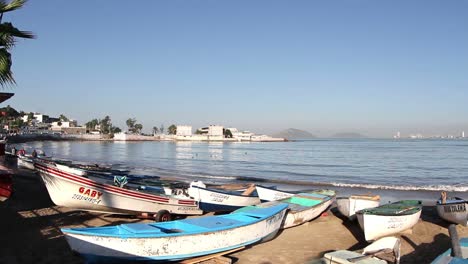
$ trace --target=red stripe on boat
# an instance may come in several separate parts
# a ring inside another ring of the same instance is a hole
[[[76,176],[72,174],[67,173],[60,170],[47,167],[36,163],[35,165],[37,168],[55,176],[64,178],[72,181],[106,190],[107,191],[113,192],[137,198],[155,201],[165,203],[169,203],[169,198],[162,197],[149,194],[142,193],[134,191],[122,189],[111,185],[99,183],[88,179],[81,176]]]

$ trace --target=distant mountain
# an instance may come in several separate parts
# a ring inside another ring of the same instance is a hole
[[[316,138],[316,136],[306,131],[292,128],[288,128],[290,129],[287,129],[278,133],[274,134],[273,137],[277,137],[289,139],[305,139]]]
[[[347,132],[343,133],[338,133],[333,135],[332,138],[366,138],[367,136],[358,133],[350,132]]]

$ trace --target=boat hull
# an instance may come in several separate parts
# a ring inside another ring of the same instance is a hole
[[[464,226],[468,226],[468,210],[467,212],[468,202],[461,199],[459,200],[451,200],[443,205],[440,200],[439,200],[436,206],[439,216],[443,219],[450,222],[463,225]]]
[[[236,194],[204,188],[196,186],[191,186],[188,190],[189,195],[199,202],[200,209],[206,212],[228,212],[233,211],[246,206],[258,204],[260,203],[260,199],[256,196],[244,196],[240,194]]]
[[[405,215],[381,215],[363,214],[357,213],[357,218],[362,230],[364,230],[365,239],[369,241],[401,232],[410,229],[417,223],[419,219],[421,214],[421,210],[413,214]]]
[[[288,212],[285,220],[283,228],[288,228],[292,227],[311,221],[311,220],[316,218],[321,215],[324,211],[326,211],[333,201],[331,198],[330,200],[326,201],[315,207],[307,210],[295,212]]]
[[[122,214],[156,213],[162,210],[167,210],[170,214],[193,215],[198,215],[203,213],[198,207],[196,201],[187,199],[179,199],[163,195],[156,195],[123,188],[103,183],[77,175],[72,174],[59,170],[53,166],[44,164],[36,163],[36,168],[41,176],[46,186],[52,200],[56,205],[68,207],[82,210]]]
[[[369,199],[352,196],[350,197],[340,197],[336,198],[337,208],[340,213],[350,219],[355,219],[356,217],[355,213],[360,210],[369,208],[373,208],[379,206],[380,200],[381,199],[375,200]]]
[[[261,201],[275,201],[287,198],[294,196],[295,193],[291,192],[282,191],[257,185],[256,190]]]
[[[162,233],[153,238],[154,232],[146,234],[140,231],[139,237],[125,237],[121,235],[92,235],[75,233],[62,229],[71,248],[75,251],[88,257],[112,260],[116,259],[128,261],[137,260],[175,261],[229,250],[252,244],[273,236],[278,232],[285,214],[287,206],[283,204],[279,207],[275,213],[260,220],[251,218],[245,224],[240,218],[228,220],[230,226],[210,229],[208,224],[203,224],[204,221],[217,224],[217,222],[226,222],[226,216],[211,216],[185,220],[175,221],[173,222],[180,222],[182,230],[187,223],[192,226],[199,223],[196,227],[204,229],[206,231],[194,232],[185,234],[171,233]]]

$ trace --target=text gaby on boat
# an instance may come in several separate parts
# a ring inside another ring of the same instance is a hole
[[[127,186],[121,187],[112,185],[106,178],[94,177],[89,176],[87,177],[77,175],[61,170],[51,163],[35,162],[35,167],[41,176],[52,200],[57,205],[83,210],[120,214],[135,214],[148,213],[155,214],[156,221],[166,221],[171,219],[171,214],[188,215],[198,215],[204,213],[199,209],[196,201],[188,198],[184,199],[157,193],[127,188]]]
[[[378,238],[398,233],[412,228],[418,221],[420,217],[422,208],[421,201],[413,200],[403,200],[393,203],[387,204],[374,208],[364,209],[356,212],[357,218],[361,227],[364,232],[365,238],[367,241],[374,240]]]
[[[280,227],[287,209],[288,205],[280,203],[267,207],[250,206],[226,215],[208,216],[167,222],[126,224],[104,227],[82,228],[66,228],[62,229],[71,249],[91,259],[120,260],[145,260],[174,261],[221,252],[241,247],[272,238],[276,235]]]

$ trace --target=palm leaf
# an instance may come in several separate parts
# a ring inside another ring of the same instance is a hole
[[[0,24],[0,46],[2,47],[11,48],[15,43],[15,38],[35,38],[35,37],[31,32],[27,31],[22,31],[16,28],[10,23],[4,23]]]
[[[7,3],[3,0],[0,0],[0,13],[3,13],[12,11],[20,8],[25,4],[26,0],[14,0],[9,3]]]
[[[15,84],[15,79],[14,81],[13,75],[11,71],[11,67],[12,63],[11,58],[11,54],[4,48],[0,48],[0,85],[3,87],[9,84]]]

